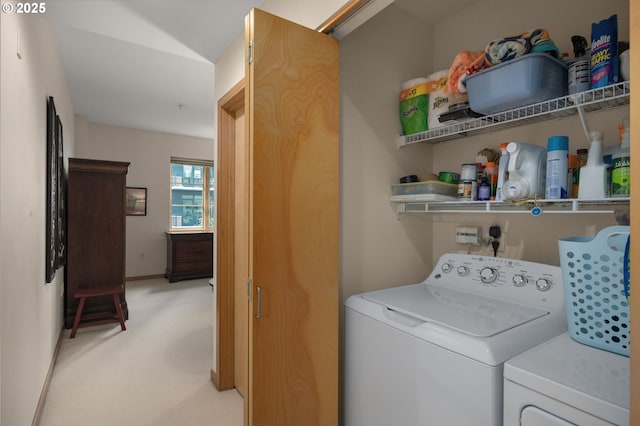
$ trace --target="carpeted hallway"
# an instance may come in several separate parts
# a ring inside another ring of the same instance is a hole
[[[164,279],[127,282],[126,292],[129,314],[125,331],[121,331],[118,323],[79,329],[75,339],[69,339],[70,329],[65,332],[40,421],[40,426],[201,426],[241,426],[243,422],[243,399],[236,390],[218,392],[210,381],[210,371],[212,367],[212,335],[213,307],[212,293],[207,279],[169,283]]]

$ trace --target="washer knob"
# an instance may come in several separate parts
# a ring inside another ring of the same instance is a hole
[[[540,278],[536,280],[536,286],[539,291],[546,291],[550,289],[551,287],[551,283],[548,279],[542,278]]]
[[[449,263],[444,263],[443,265],[442,263],[441,270],[445,273],[449,273],[452,269],[453,268],[451,264]]]
[[[484,267],[480,272],[480,276],[481,282],[486,283],[486,284],[494,282],[498,277],[498,272],[496,269],[489,267]]]
[[[469,268],[466,266],[460,266],[457,268],[457,272],[459,276],[465,276],[469,274]]]
[[[512,281],[515,287],[521,287],[525,285],[528,281],[526,277],[526,276],[519,274],[513,276]]]

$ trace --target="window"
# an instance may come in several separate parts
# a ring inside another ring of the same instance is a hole
[[[180,159],[171,158],[171,229],[214,229],[214,171],[213,162],[207,161]]]

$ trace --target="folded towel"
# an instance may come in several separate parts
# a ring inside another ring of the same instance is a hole
[[[531,46],[529,53],[545,53],[549,54],[557,59],[561,59],[561,55],[559,50],[555,44],[552,40],[543,40]]]
[[[528,38],[525,38],[520,35],[508,37],[491,41],[485,49],[485,59],[489,64],[494,65],[499,64],[523,55],[529,51],[530,47],[530,43]]]
[[[548,30],[543,28],[537,28],[525,33],[523,33],[523,37],[528,38],[530,42],[531,46],[533,46],[539,43],[550,39]]]
[[[464,77],[469,73],[469,71],[484,63],[484,52],[476,52],[464,51],[458,53],[449,69],[446,92],[449,93],[466,93],[466,87],[461,82]]]
[[[485,49],[485,61],[490,65],[496,65],[523,55],[527,53],[531,50],[532,46],[549,41],[550,39],[548,30],[542,28],[538,28],[520,34],[491,41]]]

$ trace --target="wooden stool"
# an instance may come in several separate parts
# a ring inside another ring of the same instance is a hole
[[[74,294],[74,298],[80,299],[77,311],[75,317],[71,333],[70,338],[74,338],[78,328],[87,327],[98,325],[114,323],[120,323],[122,330],[126,330],[121,305],[120,294],[124,293],[124,287],[120,285],[107,288],[86,288],[88,289],[79,288]],[[114,313],[105,313],[86,315],[82,315],[83,310],[86,298],[91,297],[104,296],[107,295],[112,295],[116,311],[117,318],[114,318]],[[90,322],[80,323],[85,320],[90,320]],[[102,321],[95,321],[102,319]]]

